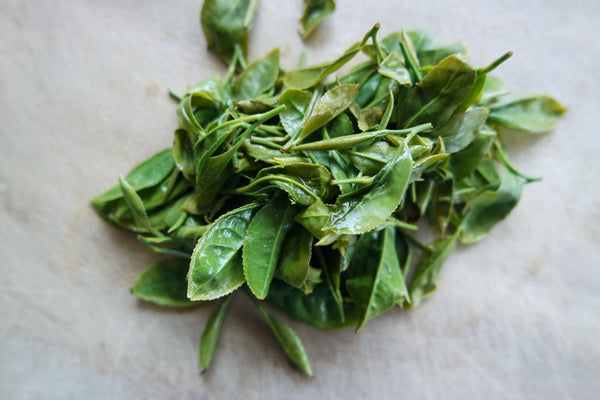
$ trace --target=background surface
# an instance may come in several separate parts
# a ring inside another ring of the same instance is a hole
[[[372,321],[356,336],[352,329],[331,333],[290,321],[306,345],[316,376],[308,380],[289,365],[263,320],[244,297],[238,296],[228,314],[211,370],[200,376],[197,364],[198,341],[211,307],[182,311],[166,310],[139,302],[128,291],[138,274],[157,259],[130,235],[107,225],[94,214],[88,200],[116,183],[118,176],[157,151],[170,146],[176,125],[175,104],[166,94],[169,88],[179,91],[212,74],[224,74],[224,66],[209,52],[197,20],[202,1],[0,1],[0,302],[0,399],[143,399],[305,398],[510,399],[596,399],[600,390],[600,263],[598,254],[600,211],[598,110],[600,43],[593,35],[600,21],[599,1],[472,0],[424,1],[338,1],[338,10],[303,44],[295,28],[302,11],[301,1],[261,0],[250,43],[250,60],[280,46],[283,68],[294,68],[304,47],[310,64],[335,58],[379,20],[383,35],[402,28],[420,27],[434,32],[443,43],[465,41],[475,66],[485,65],[509,49],[516,55],[495,72],[515,94],[549,93],[570,109],[554,132],[534,137],[509,136],[509,146],[515,164],[528,174],[544,176],[544,181],[527,186],[517,210],[480,243],[458,248],[444,268],[438,291],[414,311],[393,311]]]

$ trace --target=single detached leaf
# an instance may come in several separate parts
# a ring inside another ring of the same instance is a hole
[[[435,290],[440,271],[448,256],[454,248],[458,234],[458,231],[451,236],[441,238],[426,246],[421,255],[416,266],[409,288],[413,308],[418,305],[423,297],[428,295]]]
[[[346,281],[346,287],[352,299],[361,310],[361,317],[357,327],[357,331],[361,329],[368,320],[382,313],[398,303],[402,303],[408,299],[408,292],[401,271],[395,241],[395,232],[393,227],[389,227],[382,230],[363,234],[357,242],[353,254],[350,267],[354,276]]]
[[[226,312],[233,296],[234,295],[229,295],[221,301],[219,305],[210,316],[207,321],[206,325],[201,337],[199,353],[199,363],[201,371],[205,370],[209,367],[221,329]]]
[[[476,71],[472,68],[458,56],[450,56],[444,59],[429,72],[423,78],[408,95],[399,107],[398,119],[404,128],[428,122],[432,123],[434,127],[438,127],[450,118],[458,106],[469,93],[475,81]]]
[[[492,227],[505,218],[514,208],[517,204],[520,198],[523,184],[515,174],[506,169],[500,187],[496,190],[488,190],[483,192],[474,198],[467,202],[465,210],[466,214],[461,224],[460,233],[460,240],[464,243],[472,243],[478,241],[486,235]]]
[[[563,106],[551,97],[542,95],[543,96],[531,96],[495,104],[490,107],[489,120],[511,129],[533,133],[539,133],[546,132],[552,129],[566,110]]]
[[[326,17],[334,12],[336,5],[334,0],[305,0],[304,12],[302,17],[299,22],[299,31],[303,38],[306,38]]]
[[[269,289],[279,258],[284,238],[292,226],[296,212],[291,206],[285,195],[276,195],[273,199],[257,212],[249,224],[243,247],[243,261],[244,273],[248,287],[257,298],[264,299],[268,293]]]
[[[397,149],[394,158],[382,168],[375,178],[373,182],[364,189],[364,194],[361,193],[355,196],[349,195],[344,197],[341,201],[337,201],[333,211],[328,225],[325,229],[334,234],[359,234],[372,230],[385,221],[400,204],[404,196],[412,168],[412,162],[408,146],[404,145]]]
[[[244,99],[249,99],[257,96],[272,87],[277,79],[279,71],[279,49],[275,49],[264,57],[250,64],[238,77],[232,84],[232,89],[234,97],[239,100]]]
[[[245,57],[247,50],[250,26],[256,12],[258,0],[205,0],[203,4],[200,17],[202,28],[206,38],[209,48],[222,58],[227,63],[229,63],[233,55],[236,44],[240,47]]]
[[[358,85],[354,84],[344,84],[336,87],[325,93],[319,100],[315,108],[309,117],[300,134],[300,139],[304,139],[312,133],[345,111],[355,99],[358,93]]]
[[[212,300],[223,296],[232,292],[244,283],[244,277],[242,264],[241,249],[249,223],[258,205],[251,204],[236,209],[224,215],[214,222],[199,240],[193,252],[188,277],[188,297],[192,300]]]
[[[179,258],[175,258],[159,262],[146,270],[139,276],[132,288],[132,293],[139,298],[143,300],[155,303],[162,306],[179,307],[187,307],[199,304],[189,300],[186,295],[187,282],[186,277],[189,267],[189,260]]]
[[[254,303],[264,317],[267,321],[278,341],[289,358],[296,367],[305,374],[312,377],[312,371],[309,360],[303,345],[300,339],[294,331],[285,323],[269,314],[263,306],[258,301],[254,300]]]

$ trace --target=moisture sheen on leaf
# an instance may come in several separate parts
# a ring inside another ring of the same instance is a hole
[[[300,138],[303,139],[342,113],[352,104],[358,93],[358,85],[354,84],[345,84],[333,88],[320,98],[314,110],[309,117],[300,134]]]
[[[400,204],[404,196],[412,166],[412,161],[406,145],[396,151],[396,155],[381,171],[370,186],[370,190],[362,196],[350,197],[336,203],[326,230],[335,234],[359,234],[372,230],[385,221]]]
[[[294,217],[296,213],[285,196],[277,195],[273,200],[263,206],[252,219],[247,230],[242,252],[244,273],[248,287],[257,298],[265,299],[278,262],[284,238],[293,225]]]
[[[188,288],[188,297],[192,300],[212,300],[223,296],[235,290],[244,283],[244,279],[241,254],[240,250],[243,244],[246,232],[251,219],[258,205],[251,204],[234,210],[220,217],[204,234],[198,242],[192,255],[188,277],[189,281]]]

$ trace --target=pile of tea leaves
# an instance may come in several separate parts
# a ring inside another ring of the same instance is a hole
[[[277,49],[250,63],[246,62],[247,34],[254,10],[239,8],[233,22],[224,21],[218,12],[219,1],[206,1],[201,18],[210,46],[230,65],[223,77],[213,76],[191,87],[180,99],[173,147],[159,152],[119,179],[119,184],[91,201],[99,214],[113,224],[133,232],[153,251],[171,256],[143,272],[132,288],[137,297],[163,306],[186,307],[212,302],[217,303],[201,338],[200,369],[208,368],[226,312],[233,295],[241,288],[264,317],[292,362],[307,375],[313,374],[302,341],[288,325],[268,312],[265,302],[299,320],[329,330],[355,325],[358,332],[369,320],[395,307],[413,308],[435,289],[442,267],[457,242],[472,243],[481,239],[518,204],[524,184],[536,180],[521,173],[508,161],[500,130],[506,128],[532,134],[552,130],[565,108],[548,96],[529,96],[504,101],[505,89],[490,72],[510,56],[509,52],[482,69],[470,66],[462,45],[439,46],[430,34],[415,30],[396,32],[378,40],[378,24],[334,61],[289,71],[282,70]],[[437,227],[438,239],[423,245],[412,235],[424,222]],[[366,58],[342,76],[333,76],[361,52]]]

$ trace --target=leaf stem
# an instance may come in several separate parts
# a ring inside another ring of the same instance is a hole
[[[513,55],[513,51],[508,51],[508,52],[504,54],[486,67],[478,69],[477,72],[478,75],[482,74],[486,74],[492,71],[504,62]]]

